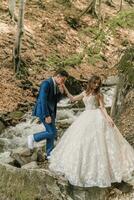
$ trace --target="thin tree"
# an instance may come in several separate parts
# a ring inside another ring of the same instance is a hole
[[[122,9],[123,0],[120,1],[120,6],[119,11],[123,10]]]
[[[13,51],[13,55],[14,69],[16,73],[18,73],[20,69],[21,59],[20,55],[21,51],[21,46],[22,38],[24,31],[24,12],[25,4],[25,0],[20,0],[19,11],[18,24],[17,28],[17,32],[16,36],[15,43]]]
[[[12,17],[10,18],[14,21],[17,21],[17,16],[16,18],[15,12],[16,0],[8,0],[8,5],[9,15]]]
[[[100,17],[100,12],[101,4],[101,0],[99,0],[99,4],[98,11],[99,14],[98,15],[96,9],[97,1],[98,0],[90,0],[89,4],[88,5],[82,12],[78,17],[79,20],[83,15],[87,13],[91,13],[91,15],[96,17]]]

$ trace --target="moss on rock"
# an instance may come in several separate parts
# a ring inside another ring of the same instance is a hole
[[[120,73],[123,73],[126,78],[127,84],[130,84],[132,87],[134,84],[134,46],[131,46],[133,47],[128,48],[125,53],[122,57],[119,63],[118,64],[118,68]]]

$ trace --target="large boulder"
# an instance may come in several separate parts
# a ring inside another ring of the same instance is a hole
[[[24,169],[18,168],[5,164],[0,164],[0,192],[1,200],[6,200],[8,199],[13,200],[17,199],[18,200],[20,199],[25,200],[75,200],[103,200],[107,198],[108,192],[109,194],[108,189],[90,188],[85,189],[83,188],[75,187],[71,186],[65,178],[56,176],[54,174],[47,170],[43,169]]]
[[[31,162],[32,161],[37,161],[37,153],[35,150],[32,154],[28,148],[24,148],[20,147],[16,149],[11,152],[11,156],[21,168],[24,164],[25,165]]]
[[[132,97],[127,98],[129,97],[128,93],[134,94],[134,64],[133,59],[134,61],[134,46],[131,46],[133,47],[127,49],[122,56],[117,66],[118,66],[119,74],[119,79],[117,87],[117,89],[115,97],[115,101],[114,102],[112,116],[116,118],[119,118],[122,112],[123,112],[129,107],[133,109],[134,108],[133,105],[133,95],[131,95]]]

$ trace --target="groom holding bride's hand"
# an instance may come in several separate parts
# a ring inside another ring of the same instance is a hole
[[[54,140],[56,136],[56,132],[55,121],[56,116],[57,104],[61,99],[63,95],[66,91],[65,92],[64,84],[69,75],[68,74],[67,72],[63,70],[60,70],[56,72],[54,76],[48,79],[43,81],[40,87],[39,94],[34,108],[33,115],[39,117],[40,121],[44,124],[45,128],[45,131],[37,133],[33,135],[29,135],[28,138],[28,145],[29,149],[33,150],[34,146],[34,141],[38,142],[43,140],[46,139],[46,153],[47,157],[45,158],[49,159],[50,155],[51,152],[54,146]]]

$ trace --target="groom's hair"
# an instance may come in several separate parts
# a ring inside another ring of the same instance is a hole
[[[69,76],[68,72],[64,70],[57,70],[54,75],[55,76],[60,75],[60,76],[68,78]]]

